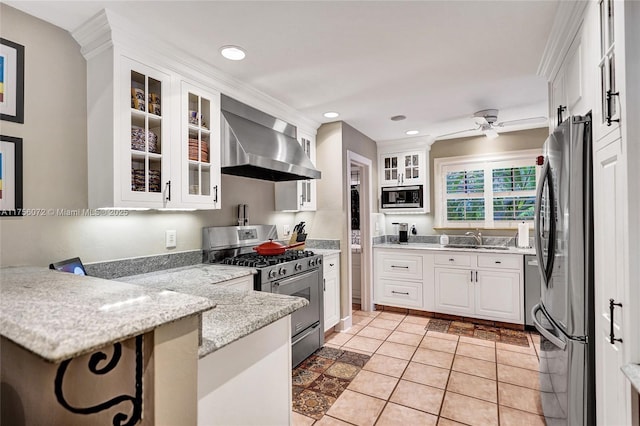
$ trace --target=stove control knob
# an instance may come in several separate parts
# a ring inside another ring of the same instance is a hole
[[[316,265],[316,263],[315,259],[310,259],[309,262],[309,266],[312,267]]]
[[[273,269],[268,272],[268,278],[275,278],[276,274],[276,270],[274,269]]]
[[[300,263],[296,263],[294,267],[295,271],[300,271],[302,268],[302,264]]]
[[[281,276],[286,274],[287,271],[286,270],[284,267],[281,267],[278,272]]]
[[[317,262],[315,262],[319,265],[322,264],[322,257],[318,257]]]

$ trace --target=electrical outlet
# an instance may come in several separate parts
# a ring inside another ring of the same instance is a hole
[[[177,231],[175,230],[166,230],[165,233],[165,244],[166,248],[175,248],[177,245]]]
[[[283,236],[285,237],[289,237],[291,234],[291,229],[289,224],[284,224],[283,227]]]

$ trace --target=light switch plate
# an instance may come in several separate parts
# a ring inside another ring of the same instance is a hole
[[[177,234],[176,230],[166,230],[165,235],[165,244],[166,248],[175,248],[177,245]]]
[[[285,237],[289,237],[291,234],[291,229],[289,224],[284,224],[283,227],[283,236]]]

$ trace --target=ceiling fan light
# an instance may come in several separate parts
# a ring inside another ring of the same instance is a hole
[[[485,130],[484,131],[485,136],[489,139],[494,139],[498,137],[499,137],[499,135],[497,131],[494,129],[490,128]]]

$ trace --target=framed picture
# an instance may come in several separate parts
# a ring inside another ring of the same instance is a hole
[[[22,139],[8,136],[0,135],[0,217],[7,216],[21,216],[23,211],[23,185],[22,176],[23,172],[22,167],[23,160]]]
[[[24,46],[23,46],[0,37],[0,119],[20,123],[24,123]]]

